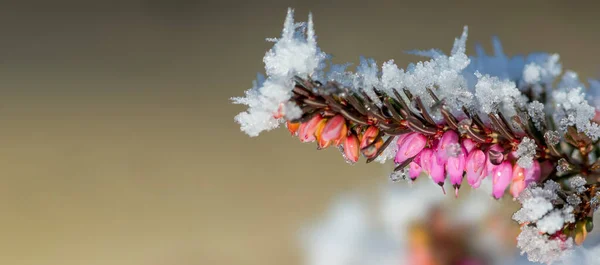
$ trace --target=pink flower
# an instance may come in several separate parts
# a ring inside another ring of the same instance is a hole
[[[436,154],[432,149],[426,148],[421,151],[420,159],[421,165],[424,171],[428,173],[434,182],[441,186],[443,186],[445,179],[444,165],[438,160]]]
[[[541,170],[540,165],[538,161],[534,160],[531,168],[526,169],[522,168],[516,164],[515,165],[513,171],[512,183],[510,189],[510,191],[513,197],[518,197],[521,192],[531,183],[539,180],[541,176]]]
[[[485,175],[486,156],[484,152],[478,149],[476,149],[470,152],[466,160],[466,165],[465,167],[467,180],[470,185],[474,188],[478,188],[480,186],[481,182]]]
[[[502,197],[506,189],[509,185],[511,181],[513,173],[513,169],[511,163],[507,161],[504,161],[494,169],[493,174],[493,184],[492,193],[495,198],[498,199]]]
[[[347,131],[346,122],[345,118],[339,114],[328,120],[324,127],[322,132],[321,137],[324,141],[333,141],[338,140],[346,136]]]
[[[525,180],[526,184],[528,184],[534,182],[539,181],[541,177],[541,168],[540,164],[537,160],[533,160],[533,164],[532,164],[531,168],[525,169]]]
[[[420,154],[418,154],[415,158],[409,165],[409,173],[410,179],[414,181],[420,174],[422,171],[423,170],[421,166],[420,165]]]
[[[437,157],[443,165],[447,160],[449,155],[448,154],[449,152],[458,151],[456,150],[451,150],[448,148],[454,148],[456,144],[458,144],[459,135],[454,131],[452,130],[447,130],[442,136],[442,137],[439,142],[436,150],[437,156]]]
[[[399,144],[397,154],[396,152],[395,163],[399,164],[415,156],[421,152],[425,146],[427,142],[427,138],[419,133],[411,133],[404,137],[400,138],[398,142]]]
[[[462,141],[462,145],[466,150],[468,155],[472,150],[476,148],[476,142],[468,138],[467,138]]]
[[[526,186],[525,179],[524,169],[519,166],[515,163],[513,171],[512,182],[510,188],[511,195],[515,198],[517,198],[520,193],[520,192],[524,190]]]
[[[323,118],[320,114],[317,114],[307,122],[301,124],[299,130],[298,135],[300,139],[301,142],[312,142],[316,140],[315,133],[317,129],[317,126],[319,123]]]
[[[457,194],[459,189],[462,182],[464,170],[465,170],[466,150],[462,145],[460,152],[455,156],[449,156],[446,163],[445,167],[451,182],[455,189],[455,191]]]

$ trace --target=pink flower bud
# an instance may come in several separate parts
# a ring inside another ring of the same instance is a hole
[[[420,160],[422,169],[427,173],[428,173],[434,182],[441,186],[443,186],[445,179],[444,165],[438,160],[436,154],[432,149],[426,148],[421,151]]]
[[[344,141],[343,146],[344,155],[347,161],[353,163],[357,162],[359,158],[359,144],[357,136],[354,134],[350,134],[350,135],[346,137]]]
[[[456,156],[449,156],[445,165],[451,184],[455,186],[455,188],[460,186],[462,182],[463,174],[465,169],[466,157],[466,149],[462,147],[460,151]]]
[[[323,118],[320,114],[317,114],[307,122],[306,122],[301,125],[300,126],[298,135],[300,139],[301,142],[312,142],[316,140],[315,133],[317,129],[317,126],[319,123]]]
[[[541,176],[541,170],[540,163],[536,160],[534,160],[532,166],[526,169],[522,168],[515,164],[513,171],[512,183],[510,189],[511,193],[515,198],[531,183],[535,182],[539,180]]]
[[[451,146],[458,144],[459,135],[458,137],[458,135],[455,131],[451,130],[447,130],[442,136],[442,137],[439,142],[436,151],[437,157],[443,165],[447,161],[448,157],[448,153],[454,151],[452,150],[448,150],[448,148],[452,148]]]
[[[502,197],[506,189],[509,185],[512,179],[513,169],[511,163],[507,161],[505,161],[498,165],[495,169],[493,173],[493,184],[492,193],[495,198],[498,199]]]
[[[419,153],[409,165],[409,173],[410,179],[414,181],[421,173],[422,172],[422,168],[420,165],[420,155]]]
[[[500,145],[496,144],[495,144],[491,146],[490,147],[486,153],[486,174],[487,176],[492,175],[493,172],[497,166],[490,161],[491,157],[490,156],[489,151],[503,152],[504,150]]]
[[[419,133],[412,133],[402,139],[402,143],[398,146],[398,150],[395,159],[395,163],[399,164],[415,156],[422,151],[425,146],[427,142],[427,138]]]
[[[468,182],[473,188],[477,188],[480,186],[481,182],[485,175],[486,156],[484,152],[478,149],[476,149],[470,152],[466,160],[466,164],[465,168]]]
[[[531,167],[527,169],[524,169],[525,179],[525,181],[527,185],[531,183],[539,181],[541,177],[541,168],[540,164],[537,160],[533,160],[533,163]]]
[[[468,138],[467,138],[462,141],[462,145],[466,150],[468,155],[472,150],[476,148],[477,143],[472,140]]]
[[[345,118],[341,115],[337,115],[330,119],[329,119],[322,131],[321,138],[325,141],[334,141],[339,139],[343,137],[345,137],[345,133],[347,132],[346,126],[346,122]]]
[[[513,170],[512,182],[510,187],[510,191],[511,195],[515,198],[517,198],[520,193],[526,188],[525,177],[524,169],[519,166],[515,163]]]

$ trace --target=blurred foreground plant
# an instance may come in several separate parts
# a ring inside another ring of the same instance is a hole
[[[374,60],[362,58],[355,72],[346,71],[348,64],[337,65],[318,47],[311,16],[306,23],[295,23],[291,8],[286,18],[281,39],[269,39],[276,44],[264,57],[267,78],[260,76],[245,97],[233,98],[234,103],[248,105],[248,110],[235,117],[242,130],[252,137],[285,123],[290,133],[304,142],[316,142],[319,150],[335,145],[348,163],[356,163],[361,154],[368,162],[394,160],[396,166],[390,178],[413,180],[427,176],[443,188],[447,179],[457,194],[464,181],[476,189],[486,178],[492,180],[492,196],[498,200],[508,189],[523,207],[512,216],[522,226],[517,245],[533,261],[551,263],[559,258],[576,243],[581,244],[592,229],[592,218],[599,205],[600,151],[597,144],[600,137],[599,113],[594,106],[598,106],[600,83],[590,79],[589,88],[579,81],[576,73],[568,71],[561,76],[562,68],[557,54],[535,53],[524,56],[507,57],[503,52],[499,41],[494,39],[495,54],[489,57],[479,46],[475,57],[466,56],[467,27],[455,42],[449,56],[437,49],[410,52],[430,59],[401,69],[391,60],[378,67]]]

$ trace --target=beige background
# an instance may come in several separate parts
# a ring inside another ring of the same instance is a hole
[[[29,1],[0,2],[0,243],[0,264],[123,265],[270,264],[302,264],[295,237],[298,229],[324,212],[331,197],[342,191],[372,187],[376,183],[386,183],[386,168],[378,165],[347,166],[335,149],[317,152],[313,145],[299,143],[281,129],[252,139],[240,132],[232,117],[244,108],[229,104],[228,97],[241,95],[262,68],[262,57],[269,46],[263,38],[278,37],[287,6],[297,7],[297,17],[303,20],[312,9],[321,48],[335,56],[337,62],[357,61],[360,54],[373,57],[380,62],[393,58],[402,66],[418,58],[402,54],[405,49],[438,47],[448,51],[465,24],[470,25],[469,52],[477,40],[490,48],[489,37],[495,33],[502,38],[506,52],[511,54],[542,50],[560,53],[564,66],[578,71],[585,77],[598,76],[600,28],[596,4],[579,2],[533,1],[424,2],[416,1],[381,3],[361,1],[342,2],[298,1],[146,1]]]

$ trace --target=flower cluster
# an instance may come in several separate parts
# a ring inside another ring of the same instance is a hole
[[[599,99],[600,83],[591,79],[588,87],[580,81],[576,73],[567,70],[561,78],[562,68],[557,54],[535,53],[525,56],[507,57],[503,52],[499,41],[494,39],[495,55],[486,55],[482,48],[477,47],[477,56],[466,56],[467,27],[455,41],[449,56],[438,50],[410,52],[430,59],[401,69],[390,59],[379,68],[375,60],[362,58],[355,72],[347,71],[348,64],[336,65],[317,45],[312,17],[305,23],[294,23],[293,11],[289,9],[282,35],[264,58],[267,77],[260,76],[253,88],[247,91],[245,97],[233,98],[234,103],[248,105],[248,110],[235,117],[242,130],[252,136],[286,123],[288,130],[302,142],[316,142],[319,149],[337,146],[348,163],[356,163],[361,155],[369,162],[393,160],[396,166],[390,177],[394,180],[427,177],[442,187],[448,178],[457,193],[464,181],[476,189],[486,179],[492,179],[492,196],[498,200],[508,191],[524,205],[513,218],[524,226],[519,240],[523,251],[529,253],[533,260],[550,262],[554,259],[535,258],[557,248],[544,247],[557,238],[567,242],[572,237],[578,245],[586,235],[580,231],[589,231],[586,226],[596,209],[599,195],[596,191],[600,177],[600,167],[598,141],[600,137],[600,116],[595,104]],[[572,190],[568,184],[575,179],[581,184]]]

